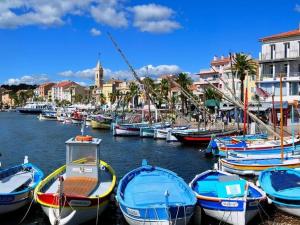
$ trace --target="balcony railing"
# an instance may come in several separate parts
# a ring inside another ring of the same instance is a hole
[[[282,59],[293,58],[300,57],[299,50],[289,50],[288,52],[287,50],[287,55],[285,51],[274,51],[272,55],[271,52],[266,53],[261,55],[260,61],[261,60],[271,60]]]
[[[296,72],[290,71],[289,76],[290,77],[300,77],[300,72]]]
[[[266,79],[270,79],[275,78],[273,79],[275,80],[280,78],[280,73],[276,73],[274,78],[273,76],[273,74],[261,74],[260,79],[261,81]],[[281,73],[282,78],[287,78],[287,74],[285,73]]]

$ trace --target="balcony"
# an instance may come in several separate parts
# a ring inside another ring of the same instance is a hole
[[[260,59],[261,61],[274,60],[287,59],[291,59],[295,58],[300,57],[299,50],[291,50],[287,51],[287,55],[286,56],[285,51],[274,51],[274,52],[272,55],[271,52],[270,52],[263,54],[260,55]]]
[[[276,73],[274,78],[273,75],[274,74],[261,74],[260,79],[260,81],[266,81],[275,80],[279,80],[280,78],[280,73]],[[281,73],[282,78],[285,79],[287,78],[287,74],[285,73]]]

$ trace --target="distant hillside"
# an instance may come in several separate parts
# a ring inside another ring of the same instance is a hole
[[[21,84],[20,84],[18,85],[1,85],[1,87],[7,90],[12,90],[10,91],[16,92],[20,90],[28,90],[37,88],[38,85]]]

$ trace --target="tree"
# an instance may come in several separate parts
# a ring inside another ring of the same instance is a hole
[[[189,88],[192,84],[192,80],[191,77],[189,77],[187,73],[180,73],[177,78],[176,81],[181,87],[183,89],[188,92],[190,92]],[[184,108],[188,109],[187,108],[187,99],[183,93],[181,91],[180,96],[182,108],[182,113],[186,112],[185,111]]]
[[[139,88],[137,84],[133,82],[132,81],[129,85],[129,93],[131,97],[132,101],[133,108],[134,106],[135,108],[135,99],[139,96],[140,92],[139,94]]]
[[[167,103],[169,103],[169,93],[171,89],[171,87],[170,83],[167,79],[163,78],[160,83],[157,87],[157,93],[160,93],[158,94],[159,108],[163,102],[164,102],[169,105],[171,105]]]
[[[146,98],[148,103],[149,117],[151,123],[151,109],[150,107],[151,103],[151,99],[156,97],[155,92],[155,85],[154,81],[150,77],[146,77],[143,81],[144,86],[145,90]],[[151,93],[150,95],[150,90],[152,90]],[[153,103],[154,105],[154,102]]]
[[[209,87],[207,88],[205,88],[204,92],[205,98],[206,100],[210,99],[214,99],[215,100],[220,101],[222,100],[222,96],[213,89]]]
[[[246,74],[247,70],[248,71],[248,75],[251,75],[256,74],[257,69],[257,65],[255,61],[248,55],[243,53],[237,53],[234,58],[233,61],[233,70],[237,75],[237,76],[240,80],[241,83],[240,88],[240,98],[243,103],[244,99],[244,82]]]
[[[102,93],[100,93],[99,98],[101,105],[102,105],[106,104],[106,98],[104,94]]]
[[[83,99],[83,96],[80,94],[75,94],[74,98],[74,102],[77,103],[81,103]]]
[[[258,94],[255,94],[254,96],[254,100],[257,102],[258,112],[258,116],[260,113],[259,108],[261,103],[260,102],[260,98]]]

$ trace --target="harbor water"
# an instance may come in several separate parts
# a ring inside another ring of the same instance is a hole
[[[36,115],[26,115],[14,112],[2,112],[0,115],[0,152],[2,155],[0,159],[3,168],[22,163],[26,154],[30,161],[42,169],[46,175],[65,163],[65,141],[71,137],[78,135],[80,132],[80,127],[72,124],[65,124],[55,121],[39,121]],[[125,173],[141,165],[142,159],[147,159],[149,164],[159,166],[174,171],[188,183],[197,174],[213,167],[213,164],[216,160],[212,158],[205,158],[204,151],[196,147],[192,147],[184,146],[179,143],[168,143],[163,140],[158,141],[147,138],[142,139],[137,137],[114,137],[110,131],[93,130],[87,127],[85,133],[102,139],[101,150],[101,159],[110,164],[114,169],[119,180]],[[253,220],[250,224],[300,224],[300,220],[284,214],[275,210],[272,206],[264,206],[265,210]],[[104,212],[99,220],[99,224],[106,225],[126,224],[114,201],[113,200],[108,209]],[[43,213],[39,205],[33,203],[25,219],[21,224],[49,224],[48,219]],[[18,225],[27,212],[28,206],[16,212],[0,216],[0,225]],[[203,217],[203,224],[219,224],[220,222],[212,219]],[[95,224],[95,221],[91,221],[85,224]]]

